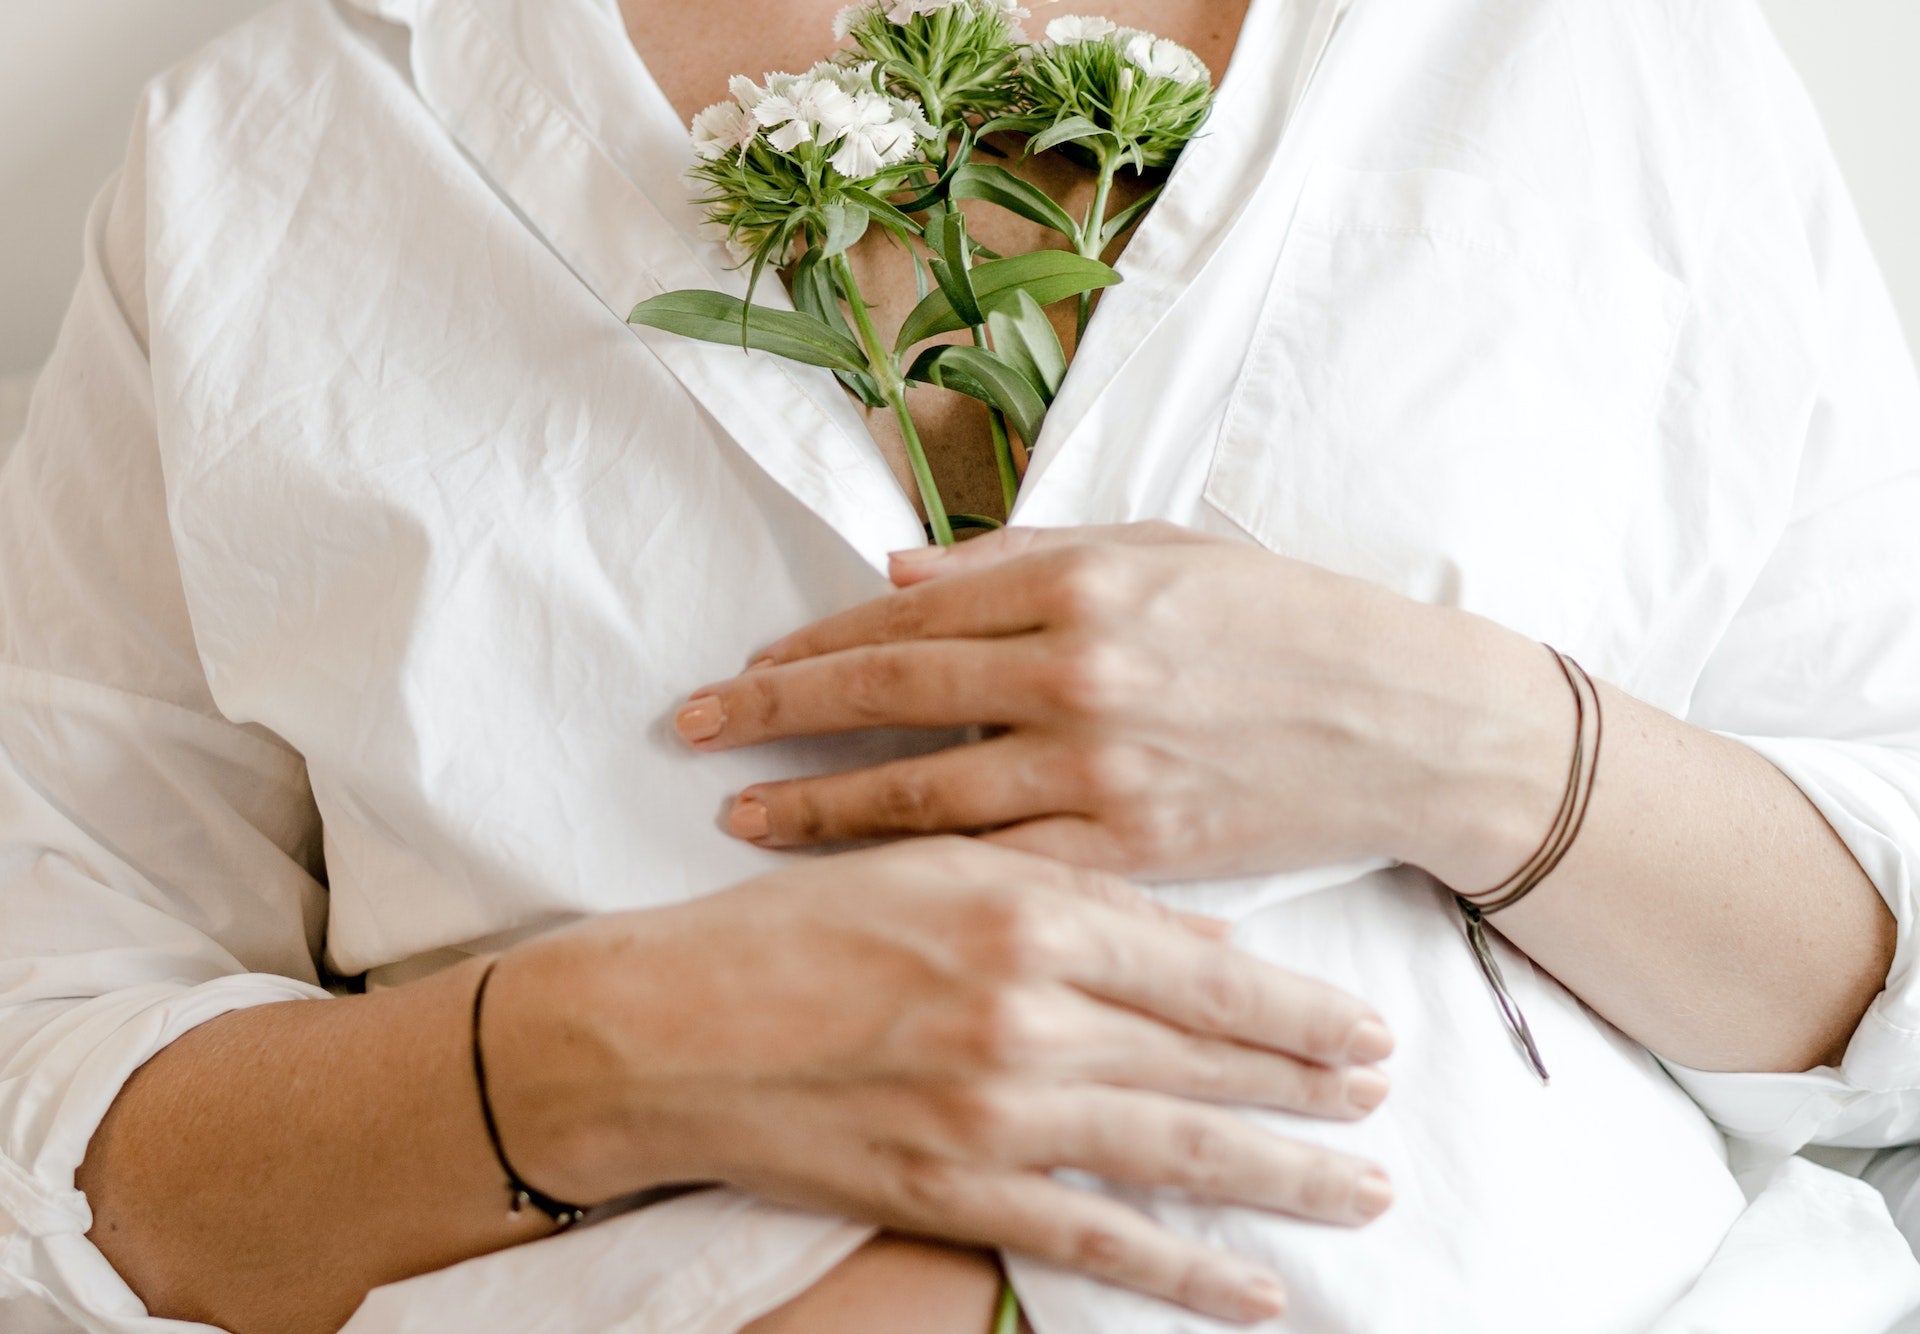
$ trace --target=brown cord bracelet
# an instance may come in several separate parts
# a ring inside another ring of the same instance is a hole
[[[1557,869],[1579,835],[1590,803],[1597,771],[1603,728],[1600,696],[1590,677],[1572,657],[1549,647],[1574,697],[1576,716],[1575,736],[1567,783],[1558,811],[1540,845],[1513,875],[1492,889],[1473,896],[1456,894],[1456,903],[1465,922],[1467,941],[1511,1035],[1531,1068],[1544,1084],[1550,1079],[1528,1023],[1510,991],[1485,934],[1485,918],[1518,904]]]

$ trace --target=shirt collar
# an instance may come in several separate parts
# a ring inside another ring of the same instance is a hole
[[[410,67],[420,96],[501,195],[610,311],[609,335],[632,339],[665,364],[736,442],[777,482],[828,524],[875,568],[884,570],[888,551],[925,542],[919,521],[854,406],[828,372],[624,324],[627,313],[642,299],[677,288],[716,288],[744,296],[745,278],[728,267],[724,249],[700,230],[680,162],[663,157],[662,145],[678,139],[642,128],[671,114],[634,55],[613,0],[349,0],[362,9],[411,30]],[[756,299],[779,301],[779,284],[767,282]]]

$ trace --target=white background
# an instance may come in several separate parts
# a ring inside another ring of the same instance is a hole
[[[30,370],[45,358],[79,267],[79,232],[88,202],[121,157],[138,91],[145,80],[262,5],[262,0],[0,0],[0,375]],[[1920,0],[1762,0],[1815,94],[1903,313],[1910,338],[1920,334],[1920,62]]]

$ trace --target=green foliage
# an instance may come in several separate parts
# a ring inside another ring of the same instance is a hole
[[[989,118],[1013,107],[1021,96],[1021,34],[1006,9],[987,0],[964,0],[896,24],[888,16],[892,0],[866,0],[843,11],[836,27],[853,42],[852,59],[876,61],[885,85],[899,96],[914,97],[924,106],[932,123],[943,131],[962,128],[969,119]]]
[[[811,365],[855,373],[868,371],[868,359],[859,345],[817,317],[800,311],[782,311],[748,303],[716,291],[694,289],[666,293],[638,304],[627,321],[708,342],[754,348]]]

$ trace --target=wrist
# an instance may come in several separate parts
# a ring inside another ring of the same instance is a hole
[[[1422,753],[1412,768],[1416,783],[1397,858],[1426,871],[1455,892],[1471,895],[1496,887],[1528,859],[1552,824],[1565,794],[1575,721],[1575,706],[1555,659],[1542,644],[1478,616],[1450,609],[1426,608],[1435,618],[1431,667],[1434,677]]]
[[[498,958],[487,997],[483,1029],[489,1095],[504,1152],[523,1181],[551,1197],[587,1207],[666,1183],[670,1176],[652,1168],[635,1116],[633,1034],[644,1025],[622,1022],[623,1013],[604,981],[609,951],[587,932],[567,932],[514,948]]]

